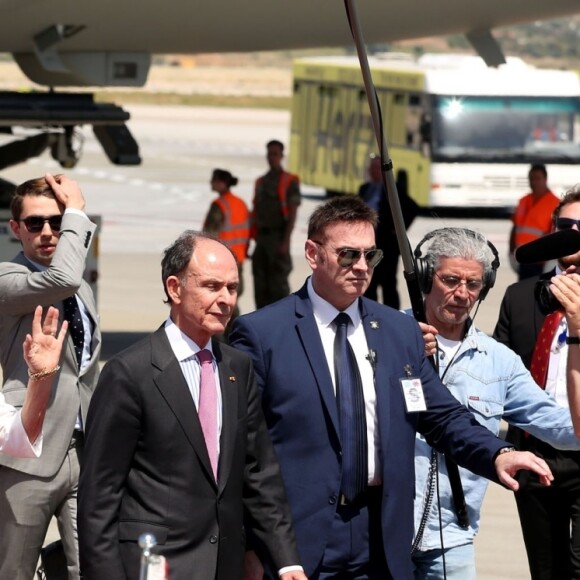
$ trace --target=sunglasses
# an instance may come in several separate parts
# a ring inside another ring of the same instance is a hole
[[[580,220],[577,220],[570,218],[561,217],[556,219],[556,225],[557,229],[562,230],[570,229],[576,226],[580,229]]]
[[[335,251],[337,257],[337,261],[340,266],[346,268],[350,267],[354,263],[358,262],[363,254],[368,268],[374,268],[379,264],[383,257],[383,252],[380,248],[375,248],[367,250],[362,250],[351,248],[342,248]],[[322,246],[325,245],[321,242],[313,240],[318,245]]]
[[[59,232],[61,227],[62,219],[62,215],[55,215],[51,216],[29,216],[20,220],[25,226],[29,233],[38,233],[43,230],[45,223],[48,223],[53,232]]]

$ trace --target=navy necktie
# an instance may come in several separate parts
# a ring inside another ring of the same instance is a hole
[[[76,297],[74,295],[63,300],[64,313],[64,317],[68,322],[68,331],[73,341],[74,348],[79,368],[81,368],[82,356],[84,345],[84,328],[82,319]]]
[[[342,450],[342,475],[341,492],[350,503],[366,488],[368,479],[368,469],[366,421],[364,398],[361,378],[353,351],[347,339],[347,331],[350,318],[346,313],[340,312],[335,319],[336,331],[334,343],[334,355],[335,375],[340,424],[340,434]]]

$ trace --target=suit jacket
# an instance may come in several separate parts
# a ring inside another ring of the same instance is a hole
[[[501,304],[498,321],[494,330],[493,337],[510,348],[520,356],[526,367],[530,369],[532,356],[537,337],[540,331],[546,315],[540,308],[536,300],[534,291],[536,283],[540,278],[547,279],[554,275],[553,271],[538,277],[538,276],[522,280],[511,285],[507,288]]]
[[[77,293],[93,321],[93,331],[90,362],[80,374],[71,336],[67,336],[60,363],[61,369],[55,381],[43,425],[44,440],[42,456],[37,459],[22,459],[0,455],[0,464],[38,477],[51,477],[58,471],[67,452],[79,411],[84,424],[91,395],[98,379],[101,341],[96,304],[91,288],[83,279],[86,258],[92,236],[97,226],[84,217],[73,213],[64,213],[60,237],[50,267],[41,273],[21,252],[10,262],[0,263],[0,359],[3,375],[3,393],[8,403],[18,407],[23,405],[28,380],[27,367],[22,355],[22,345],[26,334],[31,332],[33,316],[36,306],[41,305],[45,308],[51,305],[60,309],[60,322],[64,319],[62,300]]]
[[[510,348],[521,357],[525,366],[530,369],[535,344],[546,315],[541,309],[535,297],[535,286],[538,280],[549,280],[555,273],[555,269],[542,275],[516,282],[508,287],[502,300],[498,321],[494,330],[493,337]],[[530,450],[547,460],[554,457],[565,456],[580,459],[580,452],[571,450],[559,450],[548,444],[530,435],[524,436],[522,429],[509,425],[506,439],[522,450]],[[535,476],[522,471],[519,478],[520,484],[526,485],[528,481],[538,481]],[[556,477],[560,469],[560,464],[549,462],[550,467]]]
[[[281,466],[292,512],[300,556],[307,575],[312,573],[321,561],[329,536],[340,490],[341,472],[341,451],[336,400],[332,382],[306,286],[300,291],[272,305],[236,319],[230,339],[233,346],[251,353],[254,361],[266,419]],[[410,317],[374,301],[360,298],[360,309],[368,347],[376,352],[375,382],[380,449],[381,475],[384,491],[381,517],[386,558],[392,577],[412,580],[410,550],[413,534],[414,452],[416,430],[424,433],[430,444],[473,471],[490,479],[497,480],[492,459],[504,444],[477,423],[471,414],[449,394],[424,356],[424,343],[417,323]],[[407,413],[399,379],[404,378],[407,364],[414,376],[421,378],[428,411],[423,413]]]
[[[86,430],[84,462],[81,469],[78,518],[80,559],[83,576],[86,580],[117,580],[139,578],[140,549],[137,542],[142,533],[153,533],[157,539],[158,551],[168,559],[171,578],[175,580],[233,580],[242,578],[245,537],[242,514],[247,511],[247,524],[265,543],[277,568],[299,563],[286,497],[278,466],[261,410],[253,367],[248,356],[218,342],[213,343],[221,385],[223,413],[217,486],[213,476],[202,430],[190,391],[163,327],[155,333],[110,360],[104,367],[90,407]]]

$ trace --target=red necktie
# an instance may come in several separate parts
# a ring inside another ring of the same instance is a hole
[[[552,343],[557,330],[563,315],[563,311],[556,311],[546,316],[540,331],[537,337],[531,361],[530,372],[534,380],[540,387],[545,388],[548,368]]]
[[[217,390],[213,368],[213,356],[209,350],[205,349],[196,353],[201,366],[199,403],[198,410],[198,414],[205,440],[212,469],[214,476],[217,482],[218,454],[218,433]]]

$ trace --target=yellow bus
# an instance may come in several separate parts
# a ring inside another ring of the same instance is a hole
[[[458,207],[513,208],[520,197],[529,191],[527,175],[531,163],[547,164],[550,188],[558,195],[580,181],[580,80],[575,72],[533,68],[515,57],[497,68],[488,68],[479,57],[468,55],[425,54],[415,61],[407,55],[389,54],[370,58],[369,62],[382,111],[385,134],[397,181],[423,207],[454,208]],[[295,60],[290,149],[290,169],[300,175],[302,182],[324,188],[331,194],[354,194],[365,179],[369,155],[378,151],[357,57],[325,57]]]

